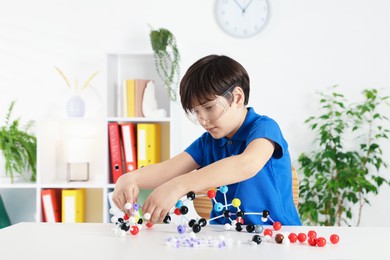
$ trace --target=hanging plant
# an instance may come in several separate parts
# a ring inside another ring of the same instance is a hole
[[[155,63],[156,69],[166,88],[169,96],[172,101],[176,101],[177,97],[177,88],[179,80],[180,74],[180,55],[179,51],[177,47],[176,40],[173,34],[167,29],[162,28],[157,30],[152,30],[150,33],[150,39],[153,51],[154,51]]]

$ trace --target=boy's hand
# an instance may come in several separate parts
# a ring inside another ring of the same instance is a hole
[[[117,207],[125,212],[129,212],[127,211],[129,210],[125,209],[125,204],[129,202],[133,205],[137,200],[139,192],[139,189],[137,184],[133,177],[133,174],[126,173],[121,176],[118,179],[115,185],[115,187],[113,195],[113,201],[114,203]]]
[[[142,210],[143,213],[150,213],[151,215],[150,222],[155,223],[162,222],[165,217],[169,212],[171,208],[175,205],[180,197],[180,193],[177,188],[173,187],[169,182],[158,187],[149,195],[144,204]]]

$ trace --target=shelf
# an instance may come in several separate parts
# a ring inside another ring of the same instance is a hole
[[[169,117],[157,118],[153,118],[137,117],[133,118],[115,117],[110,117],[106,119],[108,120],[106,121],[113,122],[132,122],[147,123],[166,122],[170,122],[170,118]]]
[[[37,183],[0,183],[0,192],[10,216],[12,224],[24,221],[43,221],[41,192],[46,189],[75,189],[82,188],[86,190],[86,222],[110,222],[108,194],[116,188],[110,181],[110,159],[108,139],[108,122],[129,123],[155,123],[160,124],[160,150],[161,160],[169,159],[171,148],[171,103],[166,91],[155,69],[154,57],[152,53],[108,53],[107,58],[107,90],[102,97],[108,101],[103,103],[106,107],[106,113],[100,118],[51,118],[38,121],[37,126]],[[118,112],[119,96],[119,91],[125,79],[151,79],[155,84],[156,99],[158,106],[167,112],[167,117],[139,117],[133,118],[121,117]],[[67,182],[67,176],[70,163],[85,163],[89,163],[89,181]],[[142,204],[150,191],[141,191],[139,199]]]

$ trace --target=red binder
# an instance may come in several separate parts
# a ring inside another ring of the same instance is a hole
[[[124,173],[123,165],[122,152],[120,134],[119,126],[117,122],[112,122],[108,123],[108,129],[109,149],[111,168],[111,181],[112,183],[116,183],[117,179]]]
[[[61,193],[60,195],[61,190],[59,189],[45,189],[41,191],[43,218],[43,222],[48,222],[52,223],[57,222],[61,222]]]
[[[130,172],[136,169],[137,167],[137,161],[136,152],[137,154],[136,145],[136,131],[135,124],[133,123],[123,123],[125,124],[121,124],[121,130],[123,147],[124,155],[125,167],[124,172]]]

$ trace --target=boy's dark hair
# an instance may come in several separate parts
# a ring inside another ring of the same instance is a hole
[[[229,89],[236,86],[240,86],[245,94],[245,99],[244,104],[247,105],[249,98],[250,86],[248,74],[242,65],[233,59],[223,55],[208,55],[195,62],[187,71],[180,83],[180,93],[182,106],[186,113],[193,108],[195,104],[201,104],[213,100],[217,96],[223,95]]]

